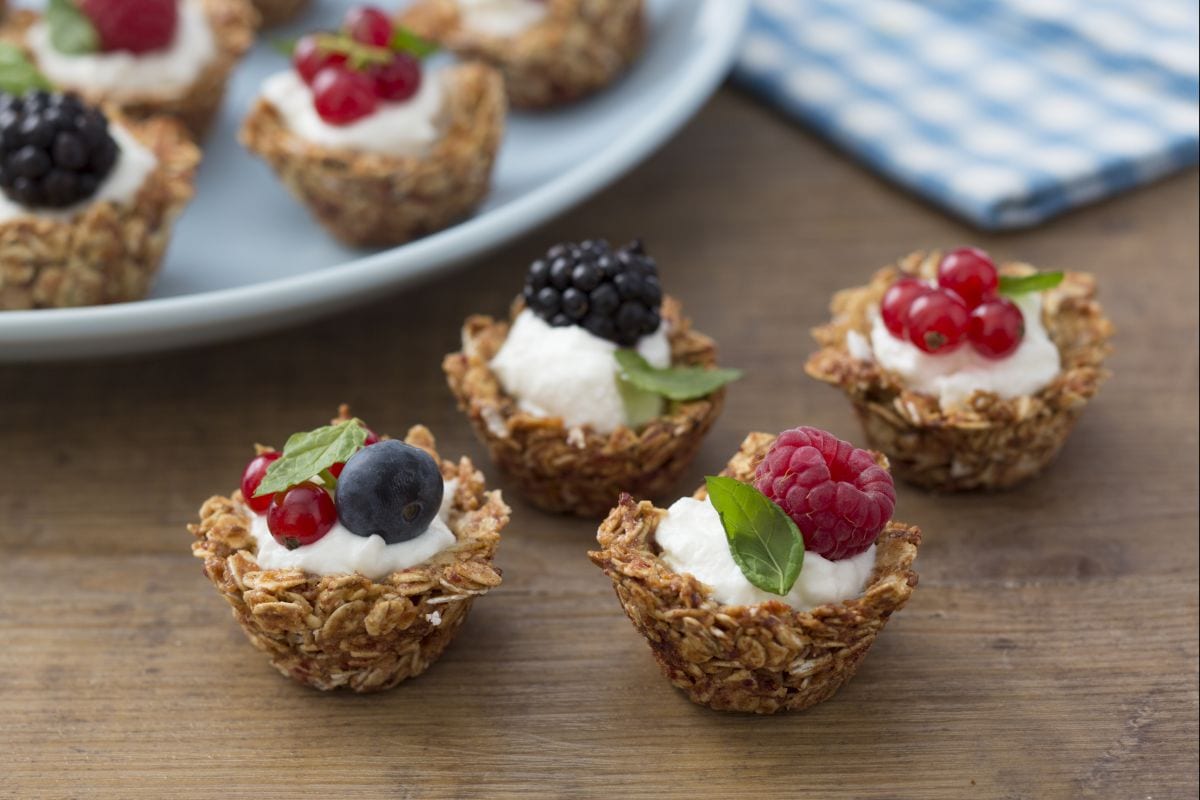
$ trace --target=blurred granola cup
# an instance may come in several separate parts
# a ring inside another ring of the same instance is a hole
[[[465,23],[460,6],[455,0],[421,0],[402,12],[399,22],[424,37],[438,42],[462,58],[479,59],[496,67],[502,73],[509,102],[518,109],[542,109],[574,102],[605,87],[622,74],[641,52],[646,34],[642,0],[547,0],[545,17],[513,35],[502,35],[473,29]]]
[[[472,211],[489,191],[493,162],[503,134],[506,106],[500,75],[483,64],[462,64],[438,73],[447,83],[447,96],[439,118],[442,134],[426,153],[414,157],[327,147],[307,141],[291,131],[274,106],[260,98],[244,122],[239,136],[244,146],[270,165],[289,190],[333,236],[350,246],[393,246],[444,228]]]
[[[691,575],[673,572],[660,558],[654,530],[667,511],[625,494],[601,525],[596,537],[602,549],[589,553],[589,558],[609,576],[622,607],[637,630],[645,637],[666,678],[696,703],[717,710],[765,714],[806,709],[829,698],[850,679],[893,612],[905,606],[918,581],[912,567],[921,538],[918,528],[890,521],[876,541],[875,567],[864,590],[858,597],[801,611],[777,600],[741,607],[721,604],[713,598],[710,588]],[[750,433],[721,475],[752,482],[756,468],[776,438],[768,433]],[[708,495],[703,486],[693,496],[701,500]]]
[[[1034,393],[1005,399],[992,392],[976,391],[961,405],[944,410],[937,397],[908,389],[900,378],[875,362],[852,355],[847,342],[850,332],[869,337],[873,313],[887,288],[903,274],[934,280],[941,252],[914,253],[876,273],[868,285],[839,291],[831,302],[832,321],[812,331],[821,348],[809,358],[805,370],[810,376],[840,388],[852,402],[870,447],[886,453],[895,474],[918,487],[943,491],[1010,488],[1038,473],[1056,457],[1084,408],[1110,374],[1103,366],[1114,329],[1095,299],[1095,280],[1089,273],[1067,272],[1060,286],[1044,292],[1042,322],[1060,354],[1061,371],[1048,385]],[[1025,263],[1002,264],[1001,274],[1024,275],[1037,271]]]
[[[724,406],[724,387],[698,400],[668,402],[666,413],[635,429],[622,425],[610,434],[601,434],[586,425],[567,428],[559,417],[538,417],[520,409],[516,400],[506,393],[489,365],[505,341],[510,323],[477,314],[467,319],[463,329],[463,351],[447,355],[442,364],[451,390],[496,464],[515,481],[523,495],[535,506],[545,511],[589,517],[603,516],[623,490],[656,497],[677,482]],[[662,315],[670,344],[672,364],[708,367],[716,365],[716,345],[710,338],[691,329],[678,301],[668,297],[663,300]],[[523,304],[514,305],[513,318]]]
[[[465,457],[456,463],[439,459],[432,434],[423,426],[413,426],[403,441],[428,451],[440,465],[444,479],[458,479],[448,521],[457,543],[422,563],[373,581],[359,573],[320,576],[298,569],[261,569],[255,560],[256,542],[250,530],[251,512],[243,504],[240,492],[208,499],[201,508],[199,524],[188,525],[195,538],[193,554],[203,560],[205,573],[232,608],[233,614],[253,644],[267,653],[273,666],[283,674],[315,689],[347,688],[358,693],[385,690],[425,671],[443,652],[466,617],[475,599],[501,584],[501,572],[491,563],[510,512],[497,491],[486,491],[483,477]]]
[[[197,141],[206,134],[220,109],[231,74],[253,44],[259,17],[249,0],[198,0],[203,6],[204,14],[211,29],[216,49],[214,57],[182,92],[126,89],[119,91],[82,85],[60,85],[59,88],[76,93],[89,102],[106,104],[118,107],[128,116],[137,119],[147,119],[159,116],[170,116],[182,123]],[[38,13],[21,9],[8,16],[0,33],[0,39],[22,46],[31,59],[37,62],[36,55],[26,40],[29,29],[42,18]]]
[[[159,268],[175,222],[194,194],[193,179],[201,154],[182,127],[173,120],[162,118],[139,121],[126,120],[109,108],[108,116],[154,153],[157,160],[132,202],[91,201],[81,210],[68,217],[34,214],[19,216],[0,223],[0,310],[79,306],[139,300],[145,296]]]
[[[311,0],[252,0],[253,6],[260,16],[262,28],[274,27],[290,21],[310,6]]]

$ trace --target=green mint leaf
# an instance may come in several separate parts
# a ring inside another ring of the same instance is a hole
[[[95,28],[86,15],[82,13],[72,0],[50,0],[46,10],[45,19],[48,27],[51,43],[56,50],[63,53],[74,55],[96,52],[99,48],[99,37]]]
[[[279,459],[271,463],[255,493],[257,497],[279,492],[314,477],[335,463],[345,461],[363,446],[367,433],[365,425],[359,419],[352,419],[306,432],[293,434],[288,440]]]
[[[394,30],[389,46],[391,50],[405,52],[418,59],[424,59],[431,55],[439,49],[436,43],[426,39],[405,28],[397,26]]]
[[[718,513],[725,531],[733,559],[749,582],[760,589],[783,597],[790,591],[800,574],[804,556],[804,540],[795,523],[781,508],[752,486],[732,478],[717,476],[709,476],[705,478],[710,501]]]
[[[651,366],[636,350],[618,349],[615,353],[620,378],[640,389],[658,394],[669,399],[679,401],[697,399],[708,395],[720,387],[741,377],[741,371],[734,369],[691,367],[676,367],[658,368]]]
[[[52,86],[33,63],[27,59],[23,51],[15,45],[8,43],[0,43],[0,91],[15,95],[20,95],[31,89],[48,89]]]
[[[269,44],[273,50],[282,55],[290,58],[292,56],[299,39],[298,37],[290,37],[292,38],[272,39]]]
[[[999,279],[999,292],[1004,295],[1015,295],[1052,289],[1058,286],[1064,280],[1064,273],[1060,271],[1054,272],[1043,272],[1022,276],[1012,276],[1002,275]]]

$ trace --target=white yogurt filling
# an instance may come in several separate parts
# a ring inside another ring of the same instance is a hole
[[[481,34],[503,38],[515,36],[542,21],[548,13],[548,0],[458,0],[461,26]]]
[[[507,394],[515,397],[521,410],[538,417],[560,417],[567,429],[588,425],[598,433],[607,434],[622,425],[637,426],[661,414],[662,397],[622,385],[618,378],[615,356],[617,345],[578,326],[553,327],[526,308],[514,320],[505,342],[489,365]],[[655,332],[639,339],[636,349],[653,367],[670,367],[670,346],[664,322]]]
[[[853,598],[861,594],[873,570],[875,559],[875,544],[856,556],[833,562],[815,553],[805,552],[799,577],[789,593],[782,597],[760,589],[749,582],[730,554],[728,540],[718,513],[709,500],[700,501],[686,496],[673,503],[656,528],[655,538],[661,550],[660,558],[673,571],[692,575],[710,588],[713,599],[725,605],[752,605],[772,600],[781,601],[798,610],[807,610],[817,606]]]
[[[252,517],[251,532],[257,543],[256,562],[265,569],[284,569],[295,568],[319,575],[359,573],[370,579],[378,579],[391,573],[421,564],[454,544],[457,538],[448,525],[448,519],[458,481],[454,479],[445,482],[443,500],[438,513],[424,532],[410,540],[389,544],[379,535],[364,537],[354,534],[338,521],[328,533],[315,543],[289,550],[274,539],[270,532],[265,514],[260,515],[246,509]]]
[[[314,107],[312,91],[295,70],[290,69],[268,77],[262,87],[262,97],[275,108],[289,129],[298,136],[312,143],[333,148],[367,151],[399,156],[418,155],[439,138],[438,116],[443,104],[443,82],[440,75],[425,73],[414,97],[401,102],[381,102],[372,114],[345,125],[331,125],[322,119]]]
[[[123,204],[131,204],[158,162],[154,153],[120,125],[110,123],[110,133],[119,149],[119,155],[109,174],[92,197],[65,208],[31,208],[14,202],[0,191],[0,223],[23,217],[39,217],[64,221],[69,220],[94,203],[108,201]]]
[[[1042,298],[1040,293],[1033,292],[1012,298],[1024,315],[1025,334],[1016,351],[1003,359],[989,359],[980,354],[968,343],[949,353],[939,355],[926,353],[908,341],[896,338],[887,329],[879,315],[874,315],[869,341],[855,330],[847,333],[847,347],[852,356],[861,360],[872,360],[901,377],[907,387],[915,391],[937,397],[943,410],[961,406],[977,391],[992,392],[1004,398],[1034,394],[1050,383],[1062,371],[1059,350],[1050,338],[1042,322]]]
[[[191,87],[204,68],[215,59],[217,50],[215,37],[200,0],[181,0],[174,39],[169,46],[157,51],[139,54],[126,51],[100,52],[74,55],[60,52],[51,43],[47,25],[40,21],[29,28],[26,40],[40,69],[56,85],[88,92],[104,93],[108,99],[118,102],[150,96],[167,99],[179,98]]]

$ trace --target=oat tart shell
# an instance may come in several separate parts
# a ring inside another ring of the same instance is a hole
[[[153,92],[129,93],[115,93],[105,90],[90,90],[85,87],[67,86],[61,87],[75,92],[91,103],[106,103],[119,107],[128,117],[146,119],[161,115],[171,116],[180,121],[197,140],[204,136],[220,108],[231,73],[254,42],[259,16],[248,0],[200,0],[211,25],[216,46],[216,56],[200,73],[185,93],[167,95]],[[32,11],[22,10],[12,13],[6,20],[1,38],[24,46],[25,31],[40,18]],[[27,55],[34,61],[34,56],[26,46]]]
[[[388,689],[425,671],[440,656],[466,618],[474,600],[500,584],[501,572],[491,563],[510,512],[497,491],[486,491],[483,477],[465,457],[456,463],[439,459],[432,434],[424,426],[414,426],[403,440],[428,451],[440,463],[443,478],[460,480],[448,520],[458,542],[424,563],[373,581],[358,573],[320,576],[297,569],[262,569],[255,561],[256,543],[250,529],[250,512],[242,505],[240,492],[208,499],[200,509],[200,523],[188,526],[196,538],[192,552],[204,562],[204,572],[232,608],[234,616],[252,643],[267,654],[277,670],[305,685],[322,690],[344,688],[363,693]]]
[[[666,413],[636,430],[621,426],[610,434],[599,434],[588,426],[565,427],[560,417],[536,417],[518,408],[517,401],[506,393],[488,365],[508,336],[509,323],[478,314],[467,319],[462,332],[463,351],[447,355],[442,364],[451,390],[496,464],[513,479],[526,499],[541,510],[597,518],[606,514],[622,491],[656,497],[677,482],[724,406],[724,387],[699,400],[668,403]],[[692,330],[676,299],[666,297],[662,307],[674,364],[711,367],[716,365],[716,345],[710,338]],[[514,317],[522,306],[518,301],[513,310]]]
[[[157,272],[171,236],[173,224],[194,194],[193,177],[201,155],[184,129],[174,120],[163,118],[142,121],[128,120],[112,109],[105,109],[111,123],[121,125],[156,155],[157,162],[131,204],[110,201],[90,202],[67,220],[39,215],[22,216],[0,223],[0,310],[10,310],[91,305],[137,300],[145,296]]]
[[[709,587],[690,575],[675,573],[660,560],[654,531],[666,511],[625,494],[598,529],[597,539],[602,549],[588,555],[611,579],[619,601],[632,623],[646,639],[666,678],[696,703],[717,710],[765,714],[806,709],[829,698],[850,679],[891,615],[905,605],[919,580],[912,568],[921,539],[919,528],[891,521],[876,541],[876,563],[865,590],[858,597],[800,612],[779,600],[747,606],[725,606],[712,598]],[[755,469],[776,438],[768,433],[750,433],[721,475],[752,481]],[[693,495],[702,500],[707,494],[703,487]]]
[[[461,57],[483,60],[501,70],[510,104],[520,109],[541,109],[566,104],[596,92],[613,82],[639,55],[645,39],[645,22],[642,0],[548,0],[546,17],[515,36],[499,37],[474,31],[464,25],[456,0],[422,0],[403,12],[399,22],[422,36],[437,41]]]
[[[292,133],[275,108],[260,97],[246,119],[239,135],[243,144],[270,165],[291,192],[334,237],[351,246],[393,246],[441,229],[472,211],[488,192],[494,159],[503,134],[506,104],[499,74],[486,65],[476,63],[453,66],[436,74],[448,83],[441,119],[442,135],[423,155],[401,156],[331,148],[311,143]]]
[[[1043,294],[1043,323],[1060,353],[1062,370],[1051,383],[1035,394],[1006,399],[989,392],[977,391],[962,406],[943,411],[937,397],[907,390],[899,377],[870,361],[857,360],[847,349],[847,334],[852,331],[869,337],[873,314],[887,288],[904,273],[933,280],[941,252],[915,253],[876,273],[868,285],[839,291],[831,301],[832,321],[812,331],[821,349],[811,356],[806,365],[808,375],[842,389],[851,400],[870,446],[887,454],[896,475],[922,488],[944,491],[1009,488],[1038,473],[1057,456],[1084,407],[1111,373],[1102,367],[1114,329],[1095,299],[1095,279],[1087,273],[1067,272],[1060,286]],[[1011,263],[1000,266],[1002,274],[1030,274],[1036,270],[1027,264]]]
[[[265,28],[272,27],[286,23],[296,17],[310,5],[311,0],[252,0],[253,6],[258,13],[261,21],[261,26]]]

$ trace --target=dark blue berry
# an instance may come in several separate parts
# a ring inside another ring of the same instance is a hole
[[[552,285],[560,291],[567,288],[571,285],[571,275],[574,266],[572,260],[565,256],[554,259],[550,266],[549,279]]]
[[[594,313],[606,316],[610,315],[620,306],[620,297],[615,287],[610,282],[600,286],[590,293],[589,300]]]
[[[561,306],[566,315],[573,320],[581,320],[586,316],[588,309],[588,297],[584,292],[572,287],[567,289],[563,292]]]
[[[598,287],[602,279],[601,273],[595,264],[585,263],[576,266],[572,273],[572,283],[573,287],[584,292],[589,292]]]
[[[561,297],[557,289],[547,286],[537,292],[535,303],[535,311],[544,313],[538,315],[551,314],[556,312],[560,305]]]
[[[384,440],[360,450],[348,459],[338,479],[335,500],[341,523],[354,534],[365,537],[379,535],[389,544],[413,539],[423,533],[437,514],[443,500],[444,484],[439,467],[433,458],[425,451],[397,440]]]
[[[533,288],[535,292],[547,285],[549,274],[549,262],[543,259],[537,259],[530,267],[528,275],[527,284]]]

